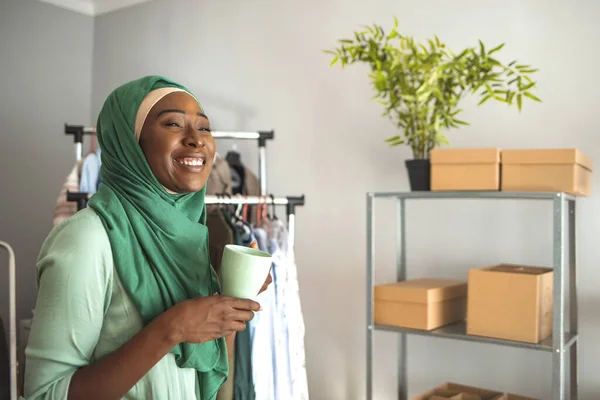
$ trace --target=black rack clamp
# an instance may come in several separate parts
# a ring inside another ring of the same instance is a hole
[[[77,202],[77,211],[81,210],[87,206],[88,198],[88,193],[84,192],[73,192],[67,191],[66,197],[68,202],[69,201]]]
[[[259,136],[258,141],[258,146],[261,147],[266,147],[266,141],[269,140],[273,140],[274,138],[274,130],[269,130],[271,131],[258,131]]]
[[[287,201],[286,209],[287,215],[291,215],[294,214],[295,216],[295,210],[296,206],[304,206],[305,204],[305,195],[301,195],[303,196],[293,196],[287,197]]]
[[[95,130],[91,127],[87,127],[79,125],[69,125],[65,123],[65,134],[74,136],[74,143],[83,143],[83,136],[86,134],[92,134]]]

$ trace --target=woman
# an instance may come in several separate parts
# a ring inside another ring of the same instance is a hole
[[[109,95],[99,115],[97,126],[98,138],[102,152],[101,184],[97,193],[90,199],[89,206],[54,229],[42,247],[37,266],[38,298],[26,354],[25,395],[27,399],[75,400],[80,399],[213,400],[229,374],[227,353],[232,351],[234,333],[243,330],[260,306],[255,301],[219,296],[219,280],[210,264],[204,197],[206,184],[216,150],[208,119],[196,98],[183,86],[162,77],[150,76],[127,83]],[[261,292],[271,282],[270,275]]]

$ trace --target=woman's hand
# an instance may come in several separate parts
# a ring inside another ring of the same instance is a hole
[[[169,311],[171,317],[169,323],[174,343],[188,342],[193,343],[201,343],[227,336],[246,329],[246,323],[254,318],[254,311],[260,311],[260,305],[255,301],[218,295],[193,299],[179,303]]]
[[[270,270],[269,273],[265,281],[265,282],[258,293],[259,294],[260,294],[268,289],[268,287],[272,282],[273,281],[272,276]],[[258,245],[256,241],[252,241],[252,242],[250,245],[251,248],[259,250],[257,249],[259,249]]]

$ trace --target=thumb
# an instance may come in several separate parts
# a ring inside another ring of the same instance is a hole
[[[249,247],[253,249],[257,249],[258,250],[259,248],[257,243],[256,240],[253,240],[250,245]]]

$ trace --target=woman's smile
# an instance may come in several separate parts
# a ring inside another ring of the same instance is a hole
[[[191,154],[189,155],[181,156],[174,158],[175,163],[192,171],[196,171],[200,172],[204,170],[206,157],[202,154]]]

